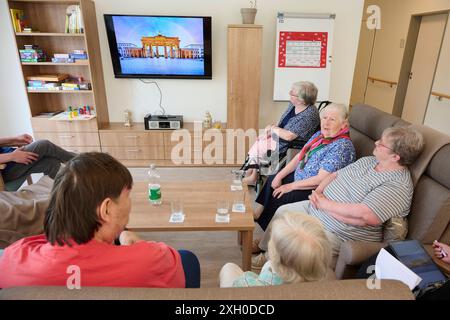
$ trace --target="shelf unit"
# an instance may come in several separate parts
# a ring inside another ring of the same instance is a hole
[[[261,83],[262,38],[262,25],[242,24],[244,25],[228,25],[228,40],[227,57],[228,61],[227,104],[227,122],[228,128],[246,130],[259,128],[259,111]]]
[[[98,128],[109,123],[106,95],[102,67],[94,2],[90,0],[8,0],[9,9],[19,9],[23,10],[27,21],[36,32],[16,32],[15,37],[17,48],[17,54],[26,45],[37,45],[50,57],[57,53],[68,53],[78,49],[86,52],[89,60],[81,60],[74,63],[30,62],[22,62],[21,67],[26,89],[26,78],[31,75],[44,74],[66,73],[73,77],[83,77],[84,81],[91,83],[92,90],[62,91],[46,91],[25,89],[28,97],[32,125],[35,138],[47,139],[69,150],[76,151],[101,151]],[[85,105],[94,106],[98,116],[92,120],[82,121],[54,121],[38,115],[42,113],[67,110],[68,106],[83,106]],[[79,5],[84,23],[84,34],[72,34],[64,33],[65,29],[66,9],[71,5]]]

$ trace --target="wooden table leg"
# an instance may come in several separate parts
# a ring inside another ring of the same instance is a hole
[[[242,243],[242,267],[243,271],[251,271],[251,251],[253,236],[253,231],[240,231],[241,235]]]

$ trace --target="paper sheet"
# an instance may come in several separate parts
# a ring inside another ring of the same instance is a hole
[[[419,276],[408,268],[388,252],[384,249],[381,250],[377,257],[375,267],[375,273],[377,279],[390,279],[399,280],[406,284],[412,291],[422,280]]]

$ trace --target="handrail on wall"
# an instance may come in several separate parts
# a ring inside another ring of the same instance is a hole
[[[436,92],[432,91],[434,92],[431,92],[431,95],[435,96],[437,99],[437,100],[441,101],[443,98],[448,99],[450,100],[450,95],[440,93]]]
[[[379,78],[371,77],[369,75],[368,80],[370,80],[373,84],[376,81],[383,83],[389,84],[391,88],[395,85],[399,84],[396,82],[380,79]]]

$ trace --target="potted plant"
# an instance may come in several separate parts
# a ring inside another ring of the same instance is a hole
[[[257,4],[257,0],[252,1],[252,0],[250,2],[250,8],[241,8],[241,12],[242,16],[243,24],[254,24],[255,16],[257,12],[257,7],[256,9]]]

